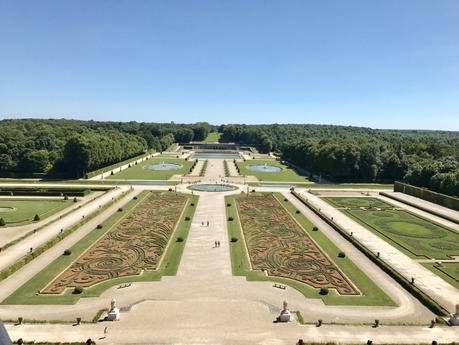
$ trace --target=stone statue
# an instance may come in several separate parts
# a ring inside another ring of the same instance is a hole
[[[283,310],[279,313],[281,314],[277,317],[277,321],[280,322],[289,322],[291,317],[291,314],[288,308],[288,303],[289,302],[285,301],[283,303]]]
[[[119,308],[116,307],[116,301],[114,298],[111,302],[110,309],[107,314],[107,318],[105,318],[109,321],[118,321],[120,318],[120,312]]]
[[[452,314],[451,315],[449,320],[449,324],[453,326],[459,326],[459,304],[457,304],[456,307],[456,313]]]

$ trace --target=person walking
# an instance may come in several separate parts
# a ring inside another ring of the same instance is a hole
[[[204,221],[202,221],[202,226],[204,226]]]
[[[108,327],[105,327],[104,330],[104,337],[105,339],[108,333]]]
[[[207,227],[209,227],[209,221],[207,221]]]
[[[216,249],[217,245],[217,241],[214,241],[214,246]]]
[[[217,247],[220,247],[220,241],[217,241]]]

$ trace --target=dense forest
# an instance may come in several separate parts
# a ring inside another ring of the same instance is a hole
[[[256,145],[261,152],[276,151],[284,159],[310,172],[332,181],[343,182],[391,181],[398,180],[451,195],[459,195],[459,132],[380,130],[367,128],[324,125],[275,124],[271,125],[223,125],[216,127],[206,123],[184,124],[167,123],[109,122],[65,120],[17,119],[0,121],[0,177],[40,176],[79,177],[90,171],[130,158],[148,150],[163,151],[173,143],[204,140],[210,131],[217,130],[221,133],[220,141]]]
[[[223,125],[218,128],[221,133],[220,142],[234,142],[257,145],[260,151],[267,152],[272,150],[277,152],[286,160],[308,171],[334,181],[362,182],[367,181],[389,181],[400,180],[418,186],[427,187],[438,192],[459,196],[459,132],[425,131],[378,130],[367,128],[324,125],[275,125]]]
[[[0,121],[0,177],[26,177],[33,176],[66,177],[82,177],[88,172],[138,155],[148,150],[162,151],[175,142],[187,142],[193,140],[203,140],[212,128],[208,123],[185,124],[168,124],[125,122],[107,122],[67,120],[18,119]]]

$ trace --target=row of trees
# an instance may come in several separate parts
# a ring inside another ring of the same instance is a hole
[[[263,152],[276,151],[285,159],[308,171],[336,181],[388,181],[401,180],[417,186],[427,187],[438,192],[459,196],[459,132],[377,130],[366,128],[319,125],[275,125],[224,125],[219,128],[222,134],[220,140],[224,142],[235,142],[247,144],[258,144],[258,149]]]
[[[17,119],[0,121],[0,177],[45,175],[71,177],[80,176],[87,172],[134,156],[148,149],[163,151],[175,142],[188,142],[192,140],[203,140],[213,128],[208,123],[184,124],[167,124],[128,122],[107,122],[68,120]]]

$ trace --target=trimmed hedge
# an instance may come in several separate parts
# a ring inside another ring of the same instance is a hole
[[[310,209],[343,237],[354,245],[358,249],[369,259],[400,284],[404,288],[416,298],[425,306],[434,313],[439,316],[445,316],[449,315],[448,311],[446,310],[430,297],[414,285],[408,280],[386,263],[357,240],[336,224],[329,219],[312,205],[294,191],[290,192],[301,202]]]
[[[396,181],[394,183],[394,191],[403,193],[417,197],[452,209],[459,211],[459,198],[454,197],[432,191],[426,188],[422,188]]]
[[[90,189],[70,188],[36,188],[6,187],[2,187],[0,190],[0,195],[11,196],[67,196],[67,199],[70,195],[72,197],[77,196],[82,197],[88,195],[91,191]]]

